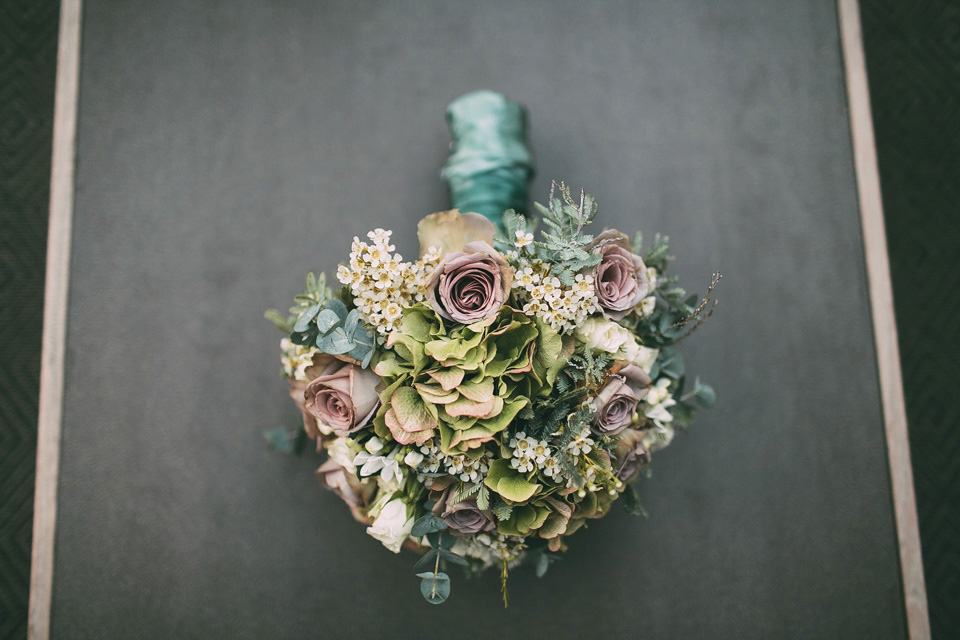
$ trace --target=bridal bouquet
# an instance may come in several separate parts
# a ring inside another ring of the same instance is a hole
[[[671,443],[675,433],[690,423],[696,408],[712,405],[714,392],[698,381],[687,386],[682,359],[675,346],[713,312],[712,294],[718,275],[703,298],[688,296],[667,273],[668,240],[658,236],[644,252],[639,234],[632,239],[617,230],[587,231],[598,210],[593,197],[555,184],[546,206],[536,205],[542,230],[536,238],[532,220],[510,209],[495,217],[453,210],[430,214],[418,223],[419,259],[405,262],[391,242],[391,232],[378,228],[354,240],[347,261],[337,270],[338,289],[311,274],[289,315],[268,314],[289,335],[281,341],[283,371],[303,418],[304,432],[328,457],[316,472],[322,483],[338,494],[370,534],[394,553],[405,547],[423,555],[416,565],[422,594],[430,603],[442,603],[450,594],[449,565],[462,565],[469,574],[497,566],[505,583],[508,570],[526,561],[541,575],[586,521],[604,516],[618,498],[632,512],[641,513],[634,482],[646,472],[653,453]],[[268,434],[280,448],[290,448],[280,432]]]

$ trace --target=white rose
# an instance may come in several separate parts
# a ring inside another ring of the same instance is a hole
[[[599,318],[589,318],[581,325],[575,329],[575,338],[591,349],[615,354],[632,337],[629,332],[615,322]]]
[[[407,518],[407,507],[401,499],[394,499],[386,504],[382,509],[371,526],[366,529],[367,533],[379,541],[388,549],[398,554],[403,543],[409,536],[414,523],[413,518]]]
[[[651,371],[659,352],[659,349],[653,349],[640,345],[631,335],[631,340],[624,345],[622,349],[623,359],[630,363],[637,366],[647,373]]]

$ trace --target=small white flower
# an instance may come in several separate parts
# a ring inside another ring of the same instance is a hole
[[[557,459],[553,457],[547,457],[541,465],[541,469],[546,476],[553,478],[559,476],[560,470]]]
[[[525,233],[521,230],[518,229],[515,233],[515,244],[518,248],[522,248],[529,245],[533,242],[533,233]]]
[[[670,393],[668,389],[671,382],[669,378],[664,377],[659,379],[656,383],[649,388],[644,398],[644,400],[648,406],[652,407],[664,401]]]
[[[418,452],[415,450],[410,450],[404,457],[404,463],[408,466],[412,468],[418,467],[425,457],[422,453]]]
[[[515,458],[511,459],[510,466],[518,471],[522,473],[526,473],[533,470],[532,461],[528,458]]]
[[[549,455],[550,451],[545,441],[539,441],[534,444],[532,448],[532,456],[538,465],[542,465]]]
[[[374,436],[365,443],[364,447],[366,451],[372,454],[379,453],[384,447],[383,443],[378,437]]]
[[[398,462],[393,456],[382,456],[372,455],[366,452],[362,451],[355,456],[353,463],[355,467],[359,467],[359,476],[364,477],[371,476],[379,472],[379,477],[388,486],[398,486],[402,484],[403,480],[403,475]]]
[[[638,307],[639,314],[643,317],[648,317],[653,313],[656,307],[656,296],[650,295],[642,300],[639,304]]]
[[[395,302],[391,302],[385,307],[383,311],[384,315],[387,319],[392,321],[398,319],[402,313],[401,307]]]

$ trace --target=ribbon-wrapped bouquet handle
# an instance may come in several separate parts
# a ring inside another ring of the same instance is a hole
[[[528,201],[528,185],[534,173],[532,158],[526,143],[526,110],[524,106],[492,91],[477,91],[465,95],[453,101],[447,108],[446,115],[452,137],[452,152],[440,175],[448,182],[452,207],[461,211],[480,213],[501,229],[503,212],[509,208],[524,214]]]

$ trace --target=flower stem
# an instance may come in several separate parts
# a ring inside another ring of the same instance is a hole
[[[501,575],[501,589],[503,598],[504,608],[508,608],[508,598],[507,581],[508,575],[507,556],[506,549],[501,549],[502,562]]]

